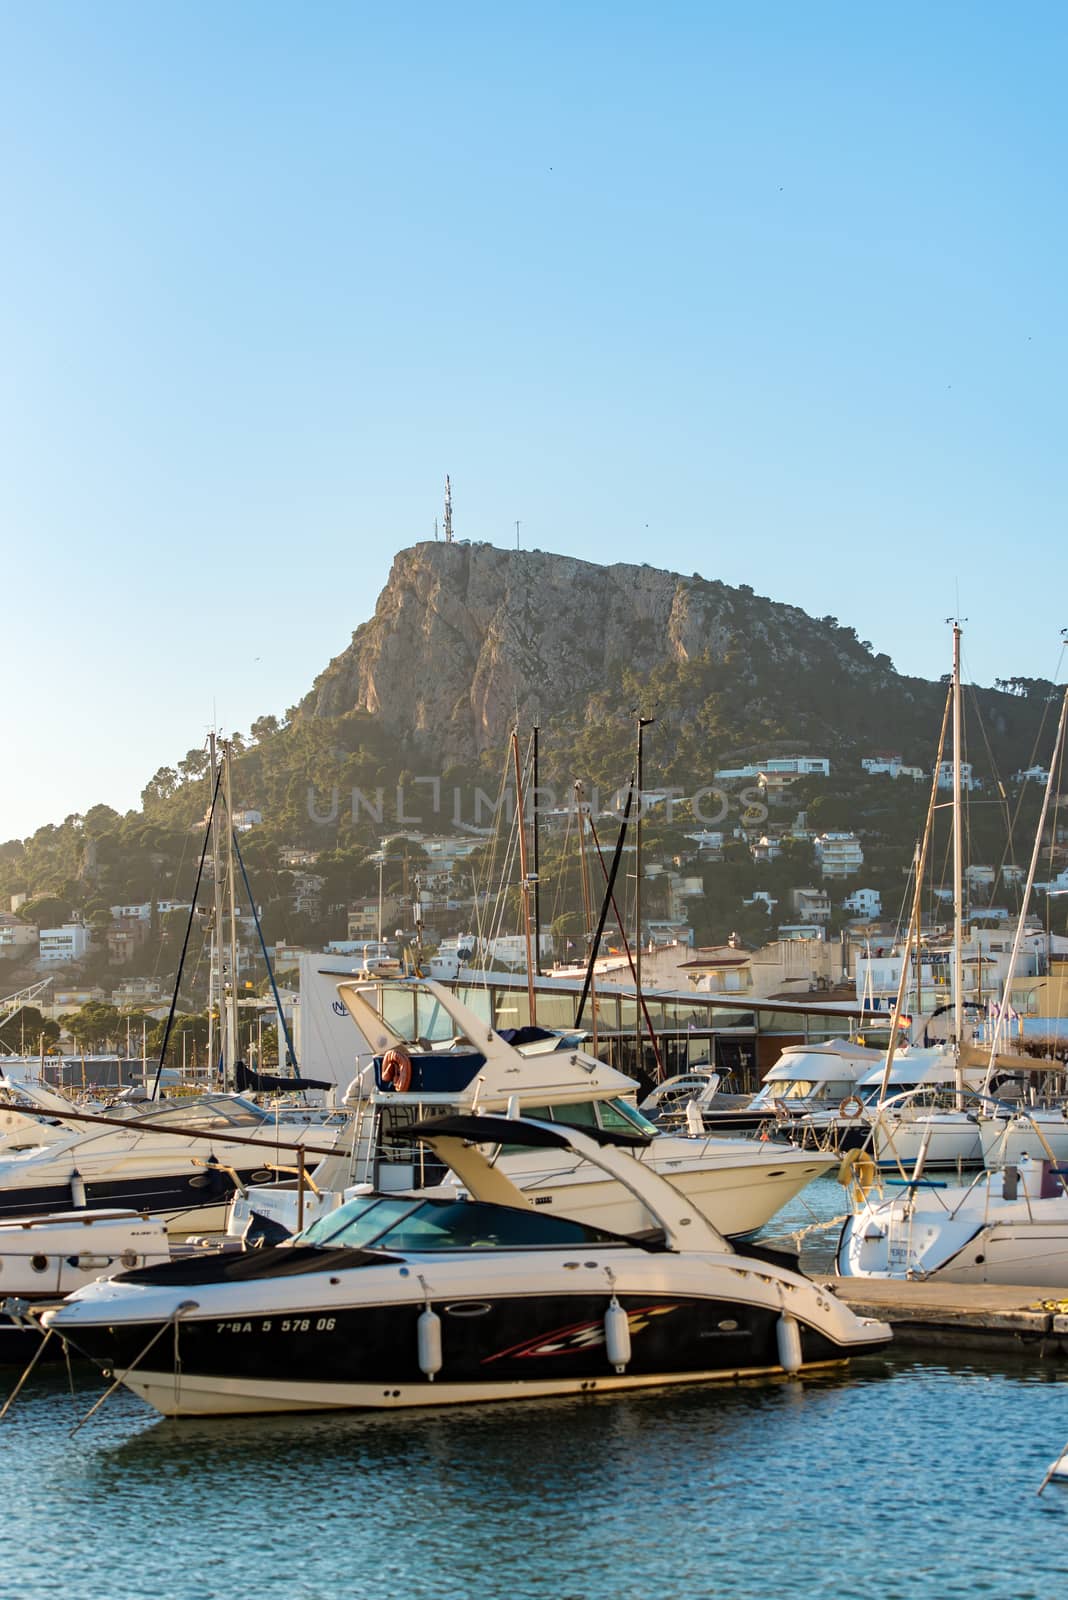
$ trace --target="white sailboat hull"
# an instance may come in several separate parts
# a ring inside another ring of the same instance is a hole
[[[962,1113],[949,1112],[910,1116],[889,1116],[885,1113],[876,1122],[873,1135],[873,1145],[879,1165],[890,1170],[902,1166],[908,1174],[913,1170],[922,1151],[926,1149],[924,1170],[983,1165],[983,1152],[979,1126],[975,1120]]]
[[[1060,1194],[1043,1199],[1022,1194],[1006,1201],[998,1191],[1001,1175],[992,1175],[973,1188],[941,1187],[917,1190],[913,1199],[906,1194],[866,1203],[845,1224],[838,1248],[837,1269],[841,1276],[928,1279],[962,1284],[1021,1285],[1063,1290],[1068,1288],[1068,1196]]]
[[[1037,1162],[1047,1157],[1047,1145],[1056,1160],[1068,1162],[1068,1115],[1059,1111],[1035,1113],[1030,1117],[983,1118],[980,1123],[980,1134],[985,1165],[1019,1164],[1025,1156]]]

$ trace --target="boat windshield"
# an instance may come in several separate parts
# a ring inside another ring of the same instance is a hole
[[[131,1128],[135,1129],[138,1120],[173,1126],[177,1130],[184,1127],[199,1129],[219,1127],[258,1126],[268,1120],[268,1115],[252,1102],[235,1095],[208,1095],[160,1105],[151,1104],[139,1111],[136,1118],[131,1119]]]
[[[818,1088],[822,1090],[825,1086],[812,1080],[796,1079],[792,1080],[779,1080],[765,1084],[761,1091],[754,1097],[753,1106],[764,1104],[776,1099],[802,1099],[810,1097]]]
[[[373,1248],[387,1251],[416,1252],[486,1249],[547,1248],[589,1245],[626,1245],[626,1240],[564,1217],[546,1215],[533,1209],[515,1208],[462,1199],[450,1200],[370,1196],[359,1197],[315,1222],[298,1237],[297,1243],[334,1248],[338,1247]]]

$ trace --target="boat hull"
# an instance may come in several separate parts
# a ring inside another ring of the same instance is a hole
[[[984,1206],[982,1194],[973,1205],[966,1191],[937,1187],[917,1193],[938,1198],[917,1200],[915,1209],[904,1199],[869,1204],[845,1223],[839,1242],[835,1267],[841,1276],[923,1280],[966,1284],[1068,1289],[1068,1202],[1064,1198],[999,1200],[996,1195]]]
[[[977,1167],[984,1163],[979,1124],[972,1118],[937,1114],[931,1117],[906,1118],[900,1117],[876,1119],[873,1131],[873,1141],[879,1166],[889,1171],[900,1167],[911,1173],[923,1150],[925,1170]]]
[[[1068,1161],[1068,1115],[1035,1114],[1034,1120],[1024,1117],[980,1119],[980,1132],[984,1161],[987,1166],[1015,1165],[1026,1157],[1037,1162],[1046,1159],[1051,1151],[1056,1161]]]
[[[96,1286],[45,1317],[72,1345],[167,1415],[362,1407],[434,1406],[751,1377],[783,1372],[780,1344],[784,1314],[797,1326],[799,1367],[821,1365],[885,1345],[891,1333],[882,1323],[863,1323],[806,1279],[734,1256],[690,1258],[579,1249],[496,1266],[491,1279],[477,1249],[462,1257],[344,1266],[351,1252],[285,1246],[210,1264],[132,1273]],[[425,1360],[426,1311],[436,1325],[438,1364]],[[623,1351],[609,1329],[610,1314],[627,1319]]]
[[[288,1413],[333,1410],[394,1410],[476,1404],[578,1395],[610,1394],[638,1389],[702,1383],[727,1383],[784,1378],[782,1367],[773,1364],[761,1367],[571,1379],[561,1377],[493,1383],[422,1382],[390,1386],[378,1384],[318,1384],[296,1381],[263,1382],[229,1378],[219,1379],[164,1372],[131,1374],[124,1382],[133,1393],[167,1417],[192,1417]],[[803,1372],[844,1365],[849,1356],[844,1352],[821,1362],[805,1362]]]

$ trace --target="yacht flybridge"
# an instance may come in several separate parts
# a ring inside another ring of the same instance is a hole
[[[642,1133],[468,1114],[417,1124],[408,1133],[454,1171],[462,1188],[448,1196],[360,1195],[281,1246],[127,1272],[87,1287],[42,1318],[46,1325],[160,1411],[170,1416],[358,1408],[390,1409],[621,1390],[645,1386],[790,1374],[879,1349],[890,1340],[889,1326],[856,1315],[769,1251],[737,1254],[686,1196],[639,1158],[649,1142]],[[633,1194],[634,1209],[653,1223],[642,1240],[538,1208],[488,1153],[513,1140],[572,1166],[590,1165]]]
[[[345,1097],[354,1112],[350,1156],[329,1158],[313,1173],[314,1193],[301,1195],[296,1184],[260,1186],[235,1202],[229,1231],[242,1232],[254,1213],[292,1234],[303,1220],[340,1204],[348,1188],[362,1184],[384,1193],[428,1187],[450,1180],[423,1143],[412,1138],[413,1123],[444,1113],[507,1112],[510,1118],[534,1118],[603,1135],[628,1134],[646,1142],[642,1163],[669,1178],[723,1235],[740,1238],[757,1230],[814,1178],[834,1169],[836,1157],[769,1143],[708,1137],[684,1137],[657,1131],[636,1109],[636,1083],[583,1050],[583,1035],[536,1028],[497,1031],[447,987],[425,979],[339,982],[338,993],[366,1043],[362,1070]],[[535,1206],[616,1232],[637,1232],[650,1224],[634,1194],[614,1178],[552,1144],[526,1149],[521,1138],[505,1141],[497,1165]]]

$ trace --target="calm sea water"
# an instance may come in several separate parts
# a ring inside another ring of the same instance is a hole
[[[984,1596],[1044,1600],[1068,1578],[1068,1491],[1051,1486],[1040,1500],[1034,1490],[1068,1435],[1068,1367],[1011,1362],[924,1365],[909,1354],[860,1361],[841,1376],[758,1385],[667,1390],[624,1397],[509,1404],[464,1412],[165,1422],[120,1390],[73,1440],[68,1431],[102,1390],[90,1368],[74,1368],[75,1398],[61,1368],[31,1381],[0,1430],[4,1594],[33,1600],[331,1600],[452,1600],[474,1594],[523,1600],[637,1600],[688,1595],[770,1600],[802,1595],[894,1600]]]

